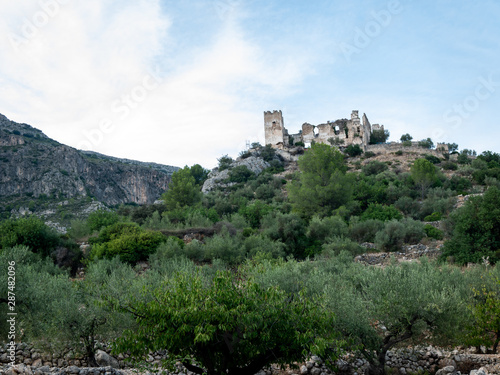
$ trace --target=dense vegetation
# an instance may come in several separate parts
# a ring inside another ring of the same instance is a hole
[[[500,289],[498,270],[494,265],[500,258],[500,155],[487,151],[476,157],[469,149],[453,155],[416,157],[406,168],[399,159],[384,161],[372,159],[375,155],[361,155],[352,160],[330,145],[314,144],[298,160],[299,173],[289,173],[273,149],[255,144],[240,157],[261,156],[271,167],[257,175],[245,166],[236,166],[227,154],[219,159],[219,170],[228,170],[228,180],[205,195],[200,190],[209,173],[198,164],[175,172],[169,189],[162,197],[164,204],[147,206],[123,206],[94,212],[85,219],[74,219],[68,234],[60,236],[35,217],[0,221],[0,266],[6,269],[8,262],[16,262],[16,306],[21,317],[22,339],[55,344],[72,341],[92,362],[99,341],[115,340],[115,352],[128,352],[141,358],[153,350],[169,350],[169,362],[182,361],[192,372],[214,374],[252,374],[269,363],[287,364],[317,353],[331,364],[345,351],[355,351],[370,361],[372,374],[384,373],[385,352],[401,343],[429,343],[497,347],[500,340],[498,332]],[[353,262],[353,257],[366,251],[366,241],[382,251],[401,251],[403,245],[422,243],[435,247],[445,242],[440,260],[375,268]],[[70,256],[65,268],[57,267],[62,249],[69,249]],[[0,273],[0,296],[7,296],[7,274]],[[75,242],[85,240],[91,244],[91,250],[82,255]],[[476,194],[457,209],[458,194]],[[85,278],[69,279],[79,267],[85,267]],[[476,262],[477,266],[463,271],[457,266]],[[8,299],[1,298],[0,309],[6,313]],[[433,147],[426,139],[420,147]],[[404,142],[411,142],[411,135],[404,135]],[[2,335],[8,327],[0,325]]]

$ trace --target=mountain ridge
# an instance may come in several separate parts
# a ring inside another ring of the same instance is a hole
[[[179,167],[118,158],[89,151],[78,150],[74,148],[60,143],[48,137],[40,130],[30,125],[15,122],[0,114],[0,196],[4,202],[9,200],[9,197],[24,196],[36,198],[50,197],[61,200],[73,198],[90,197],[109,206],[128,203],[145,204],[153,203],[168,187],[172,175]]]

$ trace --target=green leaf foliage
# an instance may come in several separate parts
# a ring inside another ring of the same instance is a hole
[[[371,203],[368,207],[366,211],[361,215],[361,220],[365,221],[368,220],[381,220],[379,221],[399,220],[403,218],[403,216],[397,208],[392,205],[388,206],[387,205],[375,204]]]
[[[91,213],[87,219],[87,224],[89,228],[92,232],[97,231],[105,227],[107,227],[116,223],[119,221],[119,217],[116,212],[104,209],[100,209]]]
[[[56,232],[50,228],[40,219],[34,216],[23,218],[6,220],[0,223],[0,249],[3,249],[13,247],[17,245],[24,245],[29,247],[33,252],[41,254],[45,256],[49,256],[52,250],[59,244],[60,240]]]
[[[122,307],[127,311],[134,312],[139,329],[126,331],[115,343],[113,352],[129,352],[136,356],[145,356],[151,350],[167,350],[171,361],[181,360],[188,370],[201,374],[205,372],[209,375],[231,374],[248,375],[253,374],[269,363],[285,364],[302,360],[308,352],[324,353],[327,346],[335,347],[336,341],[330,325],[332,321],[331,315],[324,314],[319,305],[301,295],[293,297],[276,287],[263,288],[250,279],[239,280],[227,272],[218,272],[212,280],[208,280],[199,273],[179,272],[154,291],[145,291],[155,296],[149,303],[132,296],[130,302]]]
[[[130,264],[134,264],[142,260],[146,260],[148,256],[154,252],[162,242],[166,241],[165,236],[159,232],[151,231],[142,229],[138,225],[130,223],[117,223],[112,226],[106,227],[101,231],[98,237],[92,239],[91,243],[93,244],[89,259],[97,259],[104,258],[111,259],[119,255],[121,260]]]

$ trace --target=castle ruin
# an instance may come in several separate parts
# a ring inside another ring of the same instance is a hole
[[[371,125],[365,113],[360,119],[358,110],[353,110],[350,119],[342,119],[317,125],[312,125],[306,122],[302,126],[302,130],[295,134],[289,134],[285,127],[282,113],[282,111],[264,111],[265,143],[277,148],[285,148],[301,141],[307,147],[313,142],[320,143],[324,143],[341,147],[358,144],[365,151],[370,141],[371,131],[378,130],[384,130],[384,126],[377,124]]]

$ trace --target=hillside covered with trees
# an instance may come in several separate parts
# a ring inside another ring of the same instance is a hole
[[[67,234],[57,234],[35,216],[5,219],[0,224],[0,263],[3,270],[15,263],[15,308],[18,313],[16,341],[35,342],[52,348],[69,343],[95,365],[95,353],[103,342],[112,342],[113,354],[126,353],[139,360],[146,358],[151,351],[166,351],[165,361],[171,364],[181,361],[189,371],[199,374],[254,374],[269,364],[291,365],[317,354],[333,369],[345,352],[354,353],[369,362],[369,374],[385,374],[387,351],[402,345],[428,344],[469,347],[496,353],[500,337],[500,272],[495,265],[500,259],[500,155],[486,150],[479,155],[452,144],[442,157],[408,151],[381,155],[350,149],[343,152],[327,144],[314,144],[308,149],[298,148],[298,163],[288,159],[271,147],[254,144],[235,160],[224,154],[217,169],[211,172],[196,164],[175,171],[160,204],[115,206],[93,212],[86,218],[73,219]],[[385,267],[372,267],[353,261],[356,256],[369,252],[402,253],[407,245],[421,244],[438,252],[437,259],[422,258],[413,262],[393,262]],[[5,316],[13,300],[7,273],[0,273],[0,309]],[[222,173],[225,177],[203,194],[204,182]],[[266,168],[253,170],[241,161],[259,160]],[[6,337],[10,327],[3,320],[0,324],[1,337]],[[432,148],[432,140],[425,140],[420,147]],[[405,134],[400,141],[411,143],[411,136]]]

